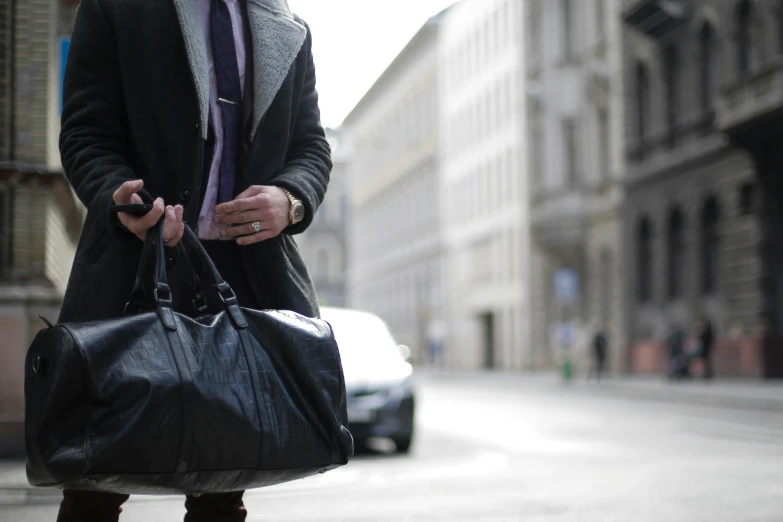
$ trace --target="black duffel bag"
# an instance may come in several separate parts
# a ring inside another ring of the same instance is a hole
[[[330,470],[346,464],[354,449],[348,428],[344,380],[339,352],[329,323],[287,311],[259,311],[242,308],[189,227],[182,241],[201,266],[201,282],[214,285],[222,301],[220,313],[193,318],[173,311],[162,244],[162,225],[149,232],[143,251],[133,296],[143,292],[147,264],[154,264],[154,310],[107,321],[57,325],[39,332],[28,351],[25,372],[25,426],[28,481],[34,486],[147,494],[192,494],[230,492],[273,485]]]

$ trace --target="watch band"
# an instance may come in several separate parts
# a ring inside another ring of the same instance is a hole
[[[288,198],[291,204],[289,211],[289,225],[295,225],[303,219],[296,219],[296,212],[297,208],[304,209],[302,201],[294,196],[288,189],[282,188],[282,189]]]

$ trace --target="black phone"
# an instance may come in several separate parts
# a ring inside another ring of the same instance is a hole
[[[116,205],[116,204],[111,207],[113,213],[127,213],[138,217],[146,215],[153,208],[153,204],[132,204]]]

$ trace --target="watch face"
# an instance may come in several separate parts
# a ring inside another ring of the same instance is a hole
[[[294,204],[293,213],[293,222],[297,222],[301,221],[304,217],[305,210],[303,205],[300,203],[295,205]]]

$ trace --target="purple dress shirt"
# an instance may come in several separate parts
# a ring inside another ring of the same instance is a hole
[[[226,226],[216,225],[213,222],[218,195],[219,172],[223,145],[223,131],[221,111],[217,98],[217,83],[214,68],[210,22],[210,0],[194,0],[198,10],[199,18],[205,39],[210,81],[210,124],[214,137],[214,146],[208,180],[199,216],[197,234],[200,239],[207,240],[220,239],[220,230]],[[242,93],[245,100],[246,54],[245,26],[243,16],[243,10],[239,0],[225,0],[230,10]],[[251,95],[247,100],[253,99]],[[249,114],[246,109],[244,113]]]

